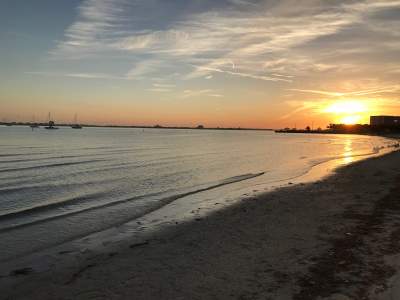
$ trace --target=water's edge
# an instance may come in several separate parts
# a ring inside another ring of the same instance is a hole
[[[27,261],[36,261],[35,263],[40,265],[40,269],[47,268],[56,261],[63,259],[59,254],[64,252],[59,249],[70,249],[66,252],[87,252],[94,253],[106,251],[108,245],[114,245],[128,239],[141,241],[158,231],[164,229],[169,226],[175,226],[179,223],[192,221],[195,218],[203,217],[208,214],[237,202],[244,198],[258,196],[262,194],[270,192],[288,184],[292,184],[309,183],[325,178],[333,174],[338,167],[343,167],[333,162],[344,158],[341,157],[318,163],[310,167],[305,173],[295,177],[273,181],[267,183],[254,185],[234,186],[246,181],[246,184],[253,179],[262,176],[264,172],[253,174],[246,174],[230,178],[218,184],[205,188],[175,196],[166,198],[164,203],[157,208],[152,210],[138,218],[134,218],[130,221],[121,223],[107,229],[95,232],[72,239],[45,249],[40,249],[30,254],[16,257],[10,260],[0,261],[2,264],[13,265],[12,261],[20,260],[21,265]],[[225,203],[212,209],[196,209],[196,205],[206,207],[217,200],[223,202],[219,199],[213,198],[207,193],[214,190],[220,190],[219,195],[226,193]],[[357,159],[348,165],[358,161],[388,154],[396,149],[389,145],[388,147],[379,151],[368,154],[353,156]],[[256,186],[258,190],[253,190]],[[46,258],[43,256],[46,252]],[[195,214],[192,213],[196,210]]]

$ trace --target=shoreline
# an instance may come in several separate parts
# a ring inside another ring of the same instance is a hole
[[[1,249],[0,261],[23,257],[31,253],[48,249],[77,239],[84,238],[93,233],[103,231],[115,227],[120,227],[130,221],[158,209],[173,200],[178,201],[182,206],[174,205],[182,213],[182,207],[187,208],[192,198],[196,198],[188,213],[195,209],[196,216],[200,204],[202,211],[208,210],[202,203],[208,201],[210,208],[218,209],[224,206],[226,195],[234,199],[228,205],[232,203],[238,198],[265,191],[265,186],[271,189],[278,186],[297,183],[297,178],[309,172],[309,168],[321,170],[322,175],[326,175],[325,161],[337,158],[340,163],[356,160],[355,155],[362,154],[371,154],[394,142],[385,138],[375,137],[345,137],[344,141],[341,137],[328,138],[320,137],[316,139],[310,139],[306,137],[299,137],[298,142],[301,151],[297,152],[295,148],[282,151],[289,154],[282,154],[280,150],[276,151],[280,144],[284,144],[287,139],[283,137],[272,137],[271,140],[278,139],[277,146],[274,151],[264,150],[263,147],[274,146],[268,142],[273,133],[268,134],[261,134],[249,135],[249,140],[254,142],[253,147],[251,143],[242,145],[234,134],[226,141],[234,140],[238,149],[243,149],[239,160],[232,164],[223,155],[219,155],[222,159],[216,159],[212,151],[208,159],[204,156],[204,163],[193,171],[196,179],[193,183],[207,182],[203,185],[191,185],[195,188],[175,192],[173,187],[182,185],[180,181],[169,180],[165,177],[166,181],[173,191],[166,195],[161,194],[157,195],[153,193],[159,190],[158,183],[163,190],[164,179],[158,176],[156,180],[149,180],[152,184],[150,188],[144,191],[127,188],[123,187],[125,181],[109,181],[110,186],[121,186],[121,192],[130,191],[121,196],[116,193],[114,198],[114,192],[106,190],[105,197],[101,193],[98,203],[94,194],[93,201],[83,202],[82,208],[79,203],[79,195],[84,195],[88,192],[89,196],[97,189],[95,185],[88,189],[72,176],[73,187],[78,188],[78,193],[71,194],[61,185],[59,189],[56,185],[42,196],[32,193],[32,201],[29,194],[24,195],[25,189],[11,196],[11,199],[21,199],[22,203],[38,203],[47,202],[46,195],[56,199],[57,190],[65,194],[67,200],[78,201],[76,207],[67,202],[64,209],[64,203],[56,210],[45,211],[33,214],[26,219],[21,218],[6,220],[2,224],[2,228],[9,224],[17,225],[43,219],[42,223],[15,230],[5,231],[1,234],[4,245]],[[259,173],[257,172],[265,172],[265,174],[256,178],[214,189],[210,192],[204,190],[198,195],[191,195],[180,201],[175,199],[185,195],[187,191],[192,192],[204,187],[214,186],[214,184],[237,178],[239,174]],[[142,177],[139,172],[131,171],[125,174],[132,178],[139,174],[138,179],[134,178],[132,184],[145,186]],[[44,171],[42,180],[33,179],[41,186],[45,186],[53,180]],[[75,167],[67,168],[68,174],[87,174],[79,168],[74,171]],[[117,165],[114,173],[110,173],[110,178],[118,177],[120,170]],[[110,204],[110,208],[95,210],[102,203]],[[191,186],[190,177],[182,176],[183,183],[187,182],[187,186]],[[92,181],[101,181],[85,176],[82,183]],[[62,170],[55,167],[54,171],[59,175],[55,178],[64,178],[64,175],[56,170]],[[312,144],[321,144],[321,151],[315,151],[316,147],[311,147]],[[88,174],[95,175],[97,163],[95,163],[92,170]],[[86,212],[81,209],[91,206],[95,208]],[[105,158],[129,157],[124,154]],[[190,159],[195,165],[196,158],[190,154]],[[215,206],[212,198],[216,199],[221,204]],[[134,199],[134,195],[144,195],[138,200]],[[165,151],[159,151],[173,154],[175,149]],[[157,165],[156,169],[162,169],[164,164]],[[215,163],[219,164],[219,168],[212,168]],[[172,168],[169,172],[166,168],[165,173],[175,172]],[[208,167],[213,172],[209,175],[207,171]],[[90,150],[89,152],[96,154],[97,150]],[[194,153],[204,155],[195,149]],[[321,178],[318,172],[314,178]],[[272,154],[275,150],[275,155],[267,155],[270,151]],[[14,168],[13,164],[9,164],[10,169]],[[234,155],[236,150],[232,150],[232,158]],[[335,167],[336,161],[329,168]],[[53,141],[51,137],[45,141]],[[128,200],[126,204],[120,200]],[[160,216],[165,224],[164,216]],[[83,142],[82,137],[77,140]],[[54,219],[47,220],[54,215]],[[101,171],[101,162],[98,169]],[[112,203],[121,203],[114,206]],[[330,149],[331,144],[336,145]],[[125,149],[120,150],[125,154]],[[192,170],[187,170],[189,175]],[[146,193],[152,198],[147,198]],[[178,134],[178,140],[182,139]],[[99,189],[103,190],[99,183]],[[60,154],[64,152],[61,148]],[[187,139],[184,134],[183,139]],[[134,143],[142,140],[138,139]],[[327,142],[317,142],[322,140]],[[175,160],[171,163],[175,165]],[[226,163],[221,163],[224,159]],[[67,216],[61,218],[63,214]],[[63,224],[68,224],[65,228]],[[278,140],[283,139],[282,143]],[[195,139],[200,141],[203,139]]]
[[[83,249],[95,252],[105,244],[115,243],[125,239],[130,235],[134,234],[140,237],[153,234],[167,226],[174,226],[179,223],[192,221],[200,217],[206,217],[216,211],[228,207],[244,198],[257,197],[288,185],[303,184],[321,180],[334,174],[335,170],[361,160],[384,155],[394,150],[393,144],[388,144],[371,153],[346,155],[328,158],[310,165],[308,169],[290,177],[272,180],[261,179],[265,172],[254,174],[246,174],[226,179],[216,185],[165,198],[165,203],[156,209],[136,218],[126,221],[122,221],[112,226],[96,231],[86,233],[47,247],[43,247],[15,256],[11,256],[0,259],[0,265],[6,261],[17,261],[21,259],[27,261],[41,260],[40,256],[52,257],[46,262],[47,266],[58,262],[58,258],[53,255],[65,250],[58,251],[59,248],[72,248],[71,252],[79,252]],[[0,271],[0,277],[6,275]]]
[[[394,214],[398,208],[392,196],[399,192],[396,180],[400,173],[400,152],[396,151],[379,157],[367,159],[339,169],[336,173],[319,182],[282,187],[274,191],[252,197],[243,198],[240,202],[187,222],[141,237],[127,231],[125,241],[109,242],[104,253],[93,253],[89,250],[76,252],[72,249],[58,249],[65,262],[41,269],[41,262],[33,266],[22,260],[11,275],[0,278],[0,288],[6,298],[19,299],[83,299],[90,295],[101,296],[106,299],[130,299],[129,295],[135,295],[135,299],[208,299],[212,298],[221,299],[239,298],[246,299],[312,299],[340,294],[329,299],[369,299],[369,293],[377,294],[389,291],[389,280],[395,271],[382,259],[386,255],[393,260],[400,252],[400,248],[392,238],[397,229]],[[391,210],[386,212],[385,203],[391,204]],[[378,225],[385,234],[375,232]],[[378,286],[374,292],[370,288],[374,283]],[[360,275],[355,279],[355,270]],[[365,268],[372,265],[377,268]],[[362,276],[369,280],[361,280]]]

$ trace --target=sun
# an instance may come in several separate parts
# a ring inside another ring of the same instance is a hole
[[[361,116],[359,115],[347,115],[349,116],[344,116],[344,117],[340,119],[340,123],[348,125],[360,123],[361,119]]]
[[[367,117],[367,112],[369,111],[368,107],[365,102],[354,100],[347,100],[343,101],[338,101],[330,104],[322,111],[328,113],[334,116],[335,122],[343,124],[347,124],[347,125],[360,123],[364,119]]]

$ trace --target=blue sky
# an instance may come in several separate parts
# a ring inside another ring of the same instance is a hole
[[[325,113],[326,107],[337,101],[359,101],[375,113],[399,113],[400,39],[400,1],[393,0],[371,1],[293,1],[220,0],[216,1],[151,0],[17,1],[3,0],[0,5],[0,65],[0,99],[2,106],[0,118],[27,120],[34,114],[41,116],[51,110],[62,120],[68,120],[77,110],[84,121],[102,123],[163,123],[173,125],[191,125],[200,122],[215,126],[237,126],[276,127],[297,123],[302,124],[312,121],[323,126],[338,117]]]

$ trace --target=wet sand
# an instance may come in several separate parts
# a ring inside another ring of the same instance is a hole
[[[132,237],[102,253],[92,253],[60,251],[59,255],[68,257],[68,263],[56,263],[46,268],[22,262],[9,270],[4,268],[0,280],[0,299],[400,299],[400,174],[400,151],[380,157],[368,159],[340,169],[335,174],[324,180],[309,184],[290,185],[257,197],[248,197],[236,204],[195,220],[168,228],[142,240]]]

